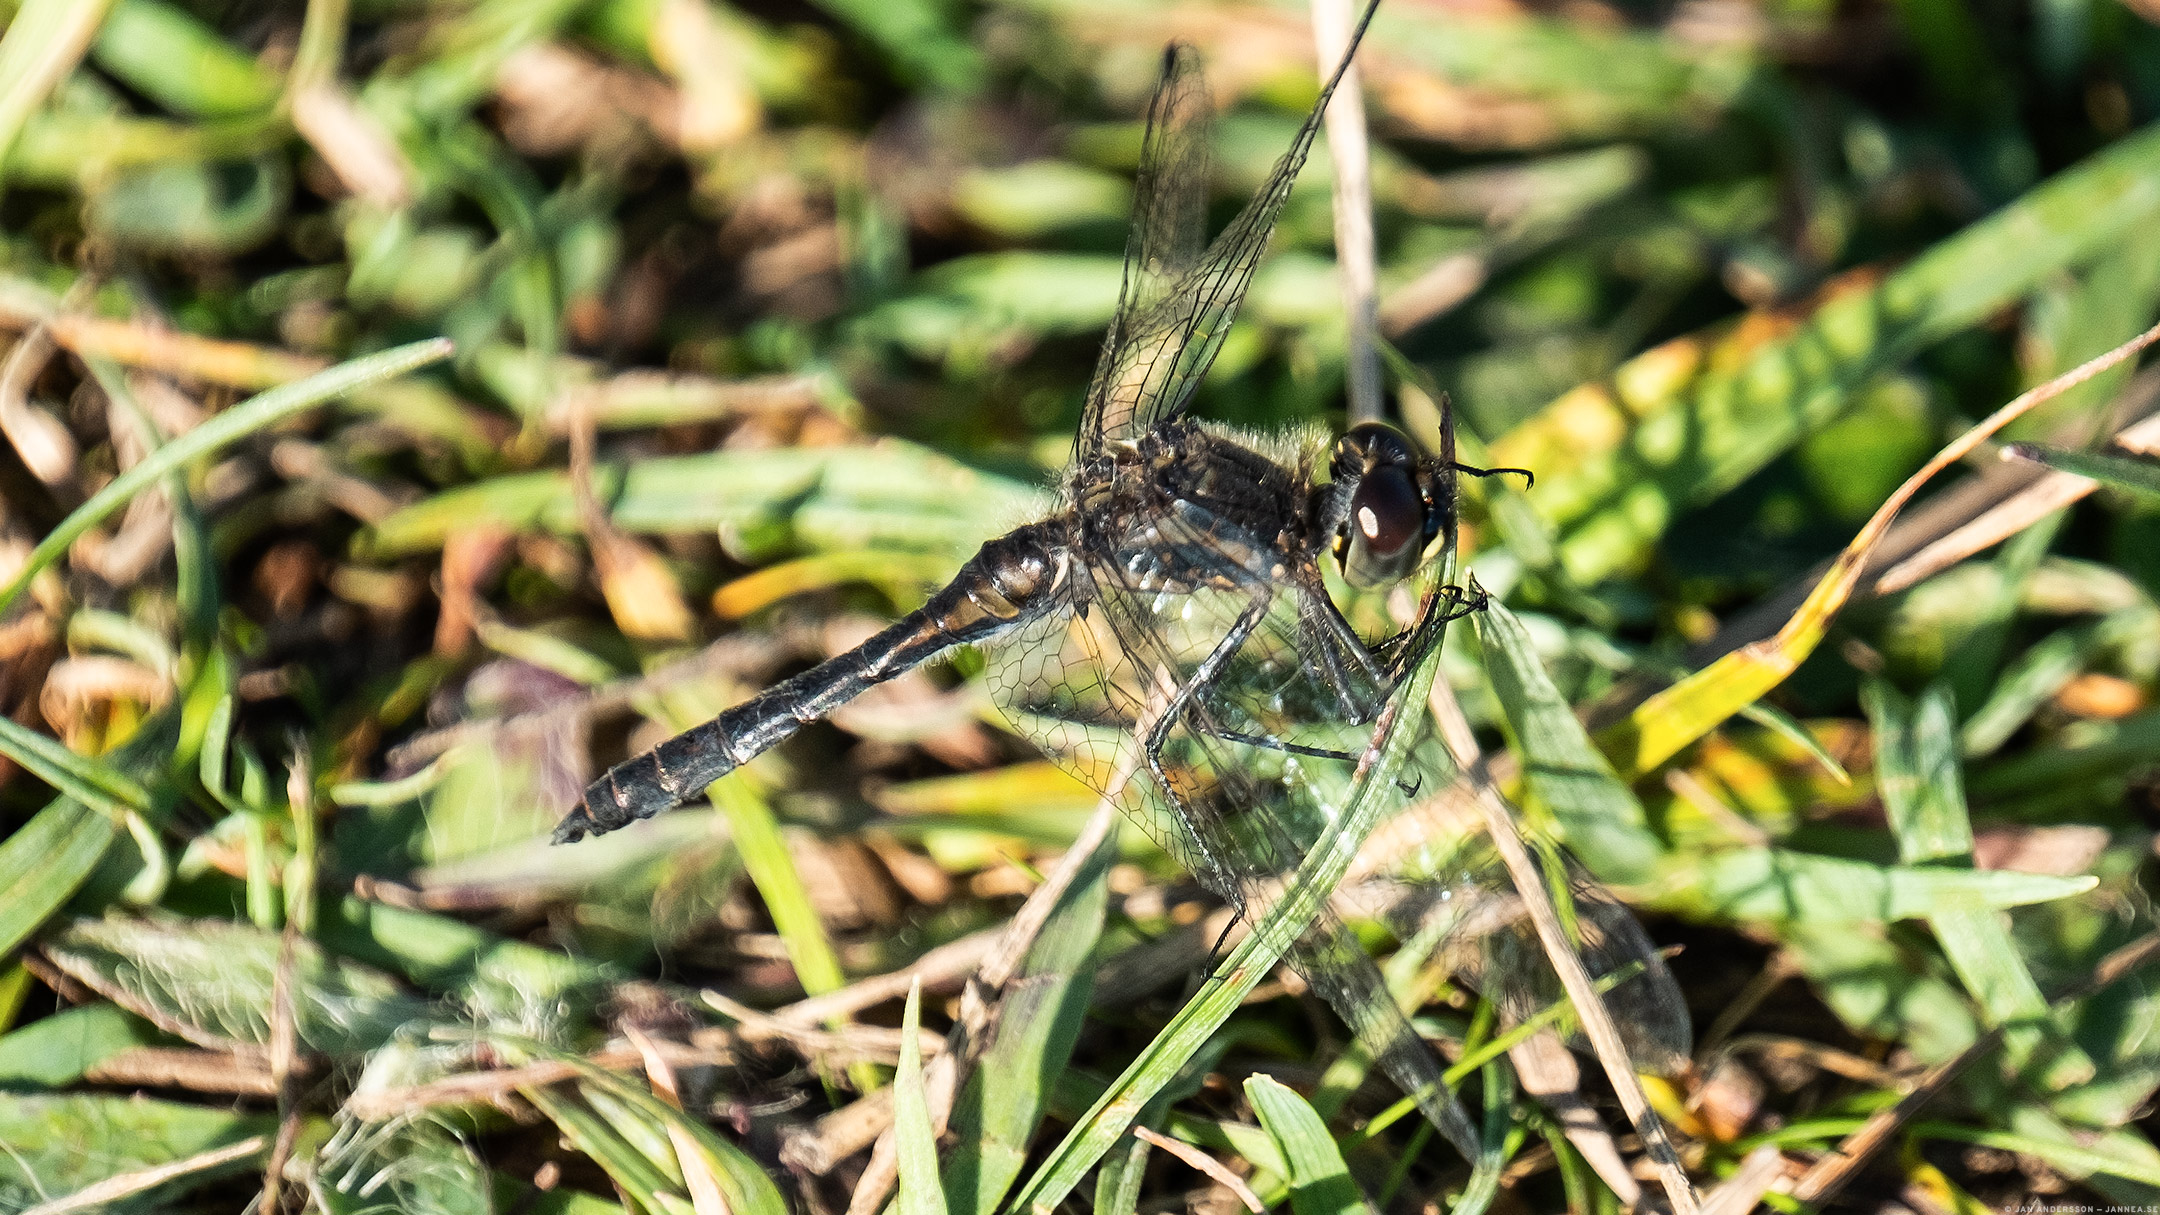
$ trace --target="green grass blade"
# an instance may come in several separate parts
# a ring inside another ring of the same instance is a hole
[[[66,1009],[0,1037],[0,1089],[26,1086],[57,1088],[73,1084],[89,1069],[122,1050],[158,1043],[160,1037],[148,1023],[114,1005],[99,1003]]]
[[[849,551],[876,548],[945,552],[957,563],[997,529],[993,521],[1026,517],[1043,504],[1039,492],[1022,482],[977,471],[918,445],[890,439],[873,445],[722,452],[641,460],[629,468],[601,463],[594,468],[594,490],[617,527],[642,534],[724,529],[755,557],[811,550]],[[355,541],[358,553],[377,560],[436,550],[456,530],[491,521],[516,531],[540,528],[567,534],[579,530],[575,499],[567,473],[538,471],[494,478],[434,495],[378,521]]]
[[[2068,898],[2094,888],[2097,878],[1877,864],[1765,847],[1743,847],[1670,862],[1656,884],[1668,891],[1658,901],[1706,915],[1739,919],[1844,924],[1922,918],[1957,907],[2005,908]]]
[[[1528,789],[1552,815],[1569,845],[1602,880],[1623,884],[1642,882],[1655,870],[1661,849],[1639,802],[1596,747],[1544,669],[1520,620],[1495,599],[1474,620],[1491,686],[1516,740]]]
[[[607,969],[591,961],[503,937],[451,917],[349,897],[324,900],[318,911],[318,936],[323,946],[340,954],[397,973],[430,990],[471,1000],[480,988],[490,988],[520,999],[544,1002],[575,996],[581,989],[597,986],[608,974]]]
[[[334,1138],[316,1161],[317,1189],[325,1215],[369,1215],[374,1212],[395,1211],[402,1215],[492,1215],[495,1182],[470,1145],[445,1122],[422,1118],[400,1118]]]
[[[1135,1137],[1129,1136],[1122,1141],[1123,1150],[1110,1152],[1098,1167],[1097,1182],[1092,1208],[1095,1215],[1135,1215],[1140,1196],[1151,1145]]]
[[[4,159],[32,114],[80,62],[105,15],[112,0],[28,0],[15,10],[0,41],[0,159]]]
[[[2021,726],[2096,656],[2105,641],[2102,624],[2087,624],[2054,631],[2013,658],[1984,702],[1965,721],[1960,730],[1960,751],[1967,759],[1990,755],[2000,749]]]
[[[1875,728],[1878,786],[1904,862],[1913,865],[1936,863],[1970,865],[1973,837],[1965,802],[1954,711],[1948,691],[1938,684],[1911,705],[1884,685],[1872,681],[1862,687],[1862,701]],[[1950,905],[1930,916],[1930,926],[1957,976],[1982,1009],[1989,1024],[2005,1027],[2004,1052],[2011,1065],[2021,1070],[2039,1062],[2039,1085],[2053,1092],[2093,1078],[2096,1069],[2090,1057],[2055,1027],[2047,1002],[2025,964],[2001,912]]]
[[[263,1047],[271,1041],[269,1018],[282,950],[280,934],[226,921],[204,920],[174,921],[116,918],[75,920],[46,935],[40,945],[53,966],[165,1029],[200,1043],[239,1042]],[[293,1002],[298,1039],[309,1048],[346,1061],[380,1045],[426,1015],[426,1005],[375,969],[332,957],[304,939],[293,946]]]
[[[2125,233],[2160,213],[2160,130],[2147,130],[2109,146],[1875,282],[1837,290],[1803,323],[1790,331],[1738,330],[1728,337],[1683,339],[1639,356],[1599,382],[1571,392],[1492,445],[1492,459],[1503,465],[1533,468],[1540,478],[1531,502],[1561,530],[1562,561],[1577,580],[1589,585],[1637,562],[1678,513],[1723,494],[1854,400],[1863,384],[1928,345],[1994,314],[2052,275],[2111,252]]]
[[[62,794],[116,817],[129,812],[147,812],[152,801],[144,787],[100,760],[76,754],[58,742],[5,717],[0,717],[0,752]]]
[[[833,947],[785,841],[770,805],[752,784],[749,774],[738,772],[715,783],[707,795],[725,822],[742,864],[766,907],[806,995],[817,995],[836,990],[847,982]],[[856,1081],[867,1089],[874,1079],[867,1067],[856,1068]]]
[[[115,0],[90,52],[99,66],[166,108],[186,117],[232,117],[268,109],[277,99],[279,83],[254,57],[242,52],[186,11],[158,0]]]
[[[671,1211],[670,1206],[662,1201],[661,1194],[673,1192],[674,1183],[651,1164],[640,1151],[582,1101],[553,1088],[527,1086],[517,1091],[553,1122],[573,1148],[595,1162],[626,1195],[646,1212]],[[679,1201],[674,1205],[687,1212],[688,1203]]]
[[[2160,1187],[2160,1164],[2152,1161],[2130,1161],[2074,1143],[2049,1140],[2030,1135],[1981,1129],[1940,1122],[1915,1123],[1909,1130],[1918,1138],[1972,1144],[2032,1156],[2058,1166],[2073,1174],[2100,1174],[2127,1179],[2147,1186]]]
[[[1263,1073],[1248,1078],[1243,1088],[1262,1126],[1267,1130],[1290,1169],[1290,1201],[1295,1215],[1369,1215],[1371,1209],[1353,1181],[1339,1150],[1319,1114],[1297,1093]]]
[[[951,1147],[942,1177],[945,1200],[964,1214],[994,1215],[1025,1163],[1033,1139],[1053,1093],[1049,1079],[1066,1071],[1087,1013],[1093,975],[1084,966],[1100,937],[1109,898],[1108,875],[1117,857],[1117,831],[1109,831],[1055,904],[1024,960],[1021,972],[1005,990],[993,1040],[957,1099],[949,1123]]]
[[[2004,454],[2044,465],[2065,472],[2089,478],[2148,500],[2160,499],[2160,462],[2105,452],[2083,452],[2033,443],[2017,443],[2004,447]]]
[[[894,1215],[947,1215],[948,1207],[939,1177],[935,1128],[930,1113],[923,1079],[919,1040],[921,992],[919,979],[910,989],[903,1012],[901,1045],[895,1084],[895,1127],[898,1175]]]
[[[703,1154],[711,1176],[718,1185],[732,1215],[789,1215],[787,1204],[757,1161],[739,1148],[718,1136],[709,1126],[654,1096],[642,1087],[581,1058],[542,1050],[532,1042],[518,1044],[521,1049],[562,1062],[577,1071],[588,1097],[605,1098],[620,1105],[634,1120],[664,1132],[654,1147],[657,1152],[672,1152],[671,1143],[687,1138]]]
[[[453,351],[450,341],[437,337],[349,361],[301,381],[272,389],[221,413],[166,444],[120,474],[73,512],[37,545],[12,583],[0,589],[0,613],[12,605],[36,574],[58,559],[78,538],[125,506],[135,495],[191,461],[290,416],[361,387],[446,359]]]
[[[52,802],[0,844],[0,954],[10,954],[45,923],[82,885],[99,864],[121,829],[116,819],[68,798]]]
[[[257,1149],[215,1167],[185,1174],[153,1192],[169,1202],[201,1183],[261,1169],[260,1160],[276,1127],[276,1116],[151,1099],[138,1095],[76,1094],[13,1094],[0,1102],[0,1194],[9,1194],[11,1208],[21,1210],[39,1197],[66,1197],[109,1178],[180,1162],[221,1147],[237,1147],[254,1139]],[[132,1203],[98,1204],[97,1210],[141,1209]]]

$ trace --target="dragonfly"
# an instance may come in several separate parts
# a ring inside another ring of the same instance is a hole
[[[1195,50],[1173,44],[1147,112],[1119,302],[1092,377],[1058,509],[987,543],[928,602],[863,643],[607,770],[556,828],[558,843],[614,830],[672,808],[872,687],[967,644],[983,651],[990,690],[1014,729],[1099,790],[1244,918],[1260,913],[1339,814],[1383,734],[1405,722],[1397,692],[1440,643],[1446,623],[1480,607],[1479,597],[1445,582],[1454,542],[1458,474],[1490,475],[1455,462],[1450,428],[1433,458],[1387,422],[1360,422],[1331,442],[1319,431],[1268,438],[1236,434],[1189,416],[1196,390],[1220,349],[1375,6],[1368,6],[1317,102],[1255,195],[1211,242],[1205,239],[1211,103]],[[1372,959],[1335,913],[1324,908],[1286,953],[1380,1065],[1464,1154],[1475,1156],[1478,1138],[1446,1087],[1436,1055],[1405,1018]],[[1453,939],[1483,940],[1485,964],[1463,966],[1526,1012],[1558,987],[1523,975],[1539,966],[1502,869],[1454,854],[1393,885],[1403,939],[1446,920]],[[1685,1055],[1685,1012],[1669,974],[1628,912],[1576,868],[1564,869],[1588,968],[1636,996],[1641,1056],[1660,1064]],[[1417,608],[1408,625],[1360,633],[1338,602],[1330,568],[1344,596],[1408,592]],[[1406,768],[1392,777],[1407,791],[1423,779]]]

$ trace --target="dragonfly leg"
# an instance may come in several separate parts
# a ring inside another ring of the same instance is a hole
[[[1227,730],[1210,728],[1206,732],[1215,737],[1249,746],[1315,758],[1355,763],[1360,756],[1347,751],[1290,743],[1267,736]]]
[[[1352,629],[1322,588],[1300,584],[1294,591],[1302,624],[1317,639],[1312,648],[1327,682],[1347,720],[1360,724],[1370,715],[1352,685],[1352,675],[1344,661],[1346,655],[1354,658],[1362,670],[1357,673],[1370,689],[1385,693],[1393,684],[1383,667],[1374,661],[1374,651]]]
[[[1438,639],[1440,626],[1484,610],[1491,596],[1481,588],[1473,592],[1451,584],[1440,587],[1437,593],[1441,601],[1430,616],[1413,627],[1383,641],[1378,647],[1386,659],[1385,669],[1390,682],[1399,681],[1427,652]]]
[[[1272,593],[1265,586],[1255,588],[1251,602],[1224,633],[1223,638],[1180,686],[1164,689],[1166,694],[1159,708],[1143,724],[1145,733],[1138,741],[1149,772],[1182,822],[1193,822],[1192,811],[1178,792],[1162,760],[1161,751],[1173,725],[1188,712],[1195,696],[1213,683],[1229,660],[1242,648],[1266,615]],[[1230,898],[1237,888],[1234,865],[1215,854],[1214,845],[1199,830],[1191,833],[1196,856],[1209,866],[1224,888],[1220,893]],[[1243,905],[1233,902],[1240,912]]]
[[[1448,466],[1451,471],[1460,474],[1482,478],[1498,475],[1513,475],[1522,477],[1525,483],[1523,488],[1526,492],[1534,486],[1534,473],[1527,469],[1511,467],[1489,468],[1480,468],[1449,461]]]
[[[1225,924],[1210,948],[1207,966],[1208,981],[1213,981],[1216,973],[1220,968],[1224,947],[1231,933],[1244,918],[1243,912],[1236,908],[1231,908],[1231,917]]]

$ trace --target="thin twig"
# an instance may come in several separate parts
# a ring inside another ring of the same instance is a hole
[[[108,1177],[71,1195],[41,1203],[23,1210],[19,1215],[66,1215],[109,1205],[173,1181],[239,1161],[263,1151],[268,1145],[268,1136],[256,1135],[225,1146],[204,1151],[177,1161]]]
[[[1581,1072],[1573,1055],[1554,1033],[1549,1030],[1532,1035],[1510,1048],[1507,1055],[1522,1089],[1542,1105],[1577,1152],[1627,1209],[1637,1207],[1642,1187],[1629,1170],[1608,1128],[1581,1090]]]
[[[1784,951],[1773,953],[1759,972],[1721,1010],[1710,1028],[1697,1043],[1696,1054],[1699,1061],[1716,1055],[1726,1042],[1775,989],[1801,973],[1798,967]]]
[[[1246,1183],[1218,1160],[1197,1148],[1161,1134],[1144,1126],[1136,1126],[1131,1129],[1134,1137],[1163,1150],[1223,1186],[1235,1196],[1255,1215],[1264,1215],[1266,1206]]]
[[[262,1065],[262,1059],[225,1051],[164,1047],[131,1047],[86,1068],[81,1079],[87,1084],[129,1088],[172,1088],[195,1092],[270,1098],[280,1092],[277,1080]]]
[[[1379,420],[1383,415],[1380,362],[1375,341],[1377,330],[1376,260],[1367,123],[1358,71],[1354,63],[1345,69],[1323,116],[1334,176],[1333,209],[1337,261],[1347,322],[1345,357],[1349,416],[1353,422]],[[1312,0],[1311,11],[1319,69],[1323,82],[1348,49],[1355,19],[1351,0]]]
[[[1765,1144],[1751,1151],[1743,1160],[1740,1167],[1706,1197],[1701,1209],[1702,1215],[1745,1215],[1756,1208],[1770,1189],[1783,1175],[1787,1162],[1780,1150],[1773,1145]]]
[[[897,1028],[843,1023],[839,1029],[826,1029],[822,1024],[808,1026],[751,1008],[717,991],[706,988],[699,995],[711,1007],[737,1022],[732,1034],[748,1044],[772,1041],[783,1042],[808,1058],[818,1058],[839,1051],[850,1051],[884,1064],[896,1064],[903,1037]],[[918,1037],[918,1046],[927,1057],[945,1048],[943,1037],[923,1030]]]
[[[1794,1198],[1821,1206],[1852,1180],[1911,1118],[1970,1064],[2000,1043],[2004,1029],[1998,1027],[1988,1030],[1957,1055],[1931,1069],[1891,1107],[1876,1112],[1861,1127],[1810,1168],[1791,1188]]]
[[[1809,597],[1815,602],[1844,603],[1866,564],[1866,558],[1910,499],[1937,474],[1960,461],[2012,421],[2037,406],[2059,396],[2126,361],[2160,338],[2160,323],[2106,353],[2019,395],[1938,451],[1888,498],[1853,538],[1835,564],[1830,582],[1835,589],[1826,598],[1822,588]],[[1804,633],[1815,624],[1804,612],[1795,614],[1773,641],[1773,649],[1789,649],[1788,640]]]
[[[772,1015],[778,1021],[794,1025],[822,1024],[834,1018],[848,1017],[874,1006],[905,997],[910,984],[919,978],[928,992],[961,980],[981,967],[1006,933],[1003,926],[985,929],[932,949],[903,969],[862,979],[836,990],[801,1000],[776,1010]]]
[[[29,388],[46,366],[56,346],[46,326],[38,324],[19,337],[0,366],[0,435],[8,440],[27,469],[47,486],[60,486],[76,474],[77,447],[65,424],[29,400]]]
[[[2003,1040],[2004,1030],[2000,1025],[1979,1036],[1960,1053],[1929,1070],[1894,1106],[1877,1112],[1795,1182],[1790,1192],[1800,1200],[1821,1206],[1838,1193],[1935,1096],[1971,1064],[1993,1050]],[[2075,1000],[2088,997],[2160,956],[2160,934],[2151,934],[2107,955],[2087,981],[2057,996],[2050,1005],[2058,1009]]]

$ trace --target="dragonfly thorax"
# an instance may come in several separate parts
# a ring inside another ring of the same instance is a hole
[[[1098,456],[1076,470],[1069,486],[1074,515],[1082,530],[1080,547],[1095,563],[1111,565],[1118,581],[1136,590],[1186,592],[1200,588],[1247,585],[1253,579],[1279,581],[1294,573],[1284,568],[1285,556],[1310,552],[1304,478],[1232,438],[1191,422],[1175,421],[1128,441],[1105,445]]]

